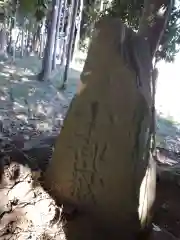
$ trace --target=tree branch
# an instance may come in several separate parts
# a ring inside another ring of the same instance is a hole
[[[156,6],[155,19],[154,17],[155,22],[149,30],[148,40],[149,40],[151,48],[152,57],[154,57],[155,53],[156,52],[158,48],[163,35],[166,28],[169,17],[173,6],[173,0],[168,0],[170,1],[165,1],[167,2],[158,6]],[[165,10],[163,14],[161,16],[160,11],[162,8],[163,6]]]
[[[170,14],[174,3],[174,0],[145,0],[144,3],[144,8],[142,16],[139,27],[139,33],[137,34],[141,35],[146,38],[149,42],[151,50],[151,54],[153,58],[155,56],[154,55],[158,47],[159,47],[160,41],[164,33],[169,17]]]
[[[149,18],[150,17],[152,13],[152,9],[151,0],[144,0],[144,4],[142,16],[140,19],[139,26],[138,34],[141,35],[142,35],[146,36],[147,34]]]

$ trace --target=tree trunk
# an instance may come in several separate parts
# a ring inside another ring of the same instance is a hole
[[[108,239],[135,239],[136,234],[150,222],[155,195],[156,173],[154,160],[149,152],[150,146],[149,130],[151,123],[152,96],[151,91],[151,77],[152,63],[148,42],[134,33],[130,29],[126,29],[129,37],[129,43],[132,48],[138,48],[136,57],[141,70],[141,75],[135,71],[134,66],[125,60],[121,55],[119,49],[119,39],[121,39],[121,31],[124,27],[120,20],[107,17],[96,24],[96,28],[81,77],[81,83],[76,96],[72,102],[65,120],[63,128],[57,141],[52,161],[45,175],[45,185],[55,199],[64,206],[64,213],[67,217],[68,206],[72,205],[77,212],[72,221],[68,221],[65,229],[68,240],[75,239],[81,240]],[[141,85],[137,79],[137,73],[140,78]],[[127,51],[131,51],[128,46]]]
[[[75,53],[75,52],[79,50],[80,33],[80,29],[82,17],[83,7],[84,3],[83,5],[83,0],[80,0],[80,1],[79,16],[77,30],[75,38],[74,47],[73,53]],[[75,55],[73,54],[73,58]]]
[[[7,58],[7,35],[6,35],[7,33],[5,27],[1,29],[0,32],[0,56],[4,57],[2,58]]]
[[[26,42],[25,46],[26,50],[26,53],[29,57],[30,51],[30,46],[31,38],[31,34],[30,30],[27,29],[26,36]]]
[[[22,27],[21,40],[21,53],[20,54],[22,58],[24,54],[24,43],[25,39],[24,38],[25,36],[24,23]]]
[[[78,7],[79,1],[80,0],[73,0],[72,3],[72,7],[71,5],[72,11],[72,13],[70,22],[70,26],[69,41],[67,46],[67,50],[66,63],[63,77],[63,81],[62,88],[65,88],[66,84],[67,84],[68,72],[70,64],[71,59],[72,49],[74,39],[75,25],[75,21],[77,14]]]
[[[15,44],[15,48],[17,46],[19,41],[20,35],[20,31],[18,31],[18,33]]]
[[[34,40],[33,38],[34,43],[34,47],[33,48],[35,49],[33,49],[35,53],[37,53],[38,54],[40,50],[40,46],[41,36],[41,28],[40,23],[37,28],[37,30],[34,36]]]
[[[45,35],[44,37],[45,33],[45,18],[42,22],[41,30],[40,43],[40,48],[39,57],[42,58],[43,56],[44,49]]]
[[[104,2],[105,1],[101,0],[100,5],[100,11],[101,13],[104,9]]]
[[[34,33],[32,41],[32,45],[31,52],[37,53],[38,47],[38,40],[39,42],[38,37],[38,30]]]
[[[7,43],[8,39],[7,36],[7,32],[6,28],[7,30],[6,18],[7,14],[6,13],[6,9],[2,9],[2,12],[0,14],[0,56],[4,59],[6,59],[8,57],[7,52]]]
[[[63,0],[59,1],[58,15],[57,19],[56,28],[55,41],[54,48],[53,59],[52,66],[52,70],[55,70],[56,66],[56,61],[57,49],[59,37],[60,22],[61,20],[62,11],[63,3],[62,5],[62,1]]]
[[[65,65],[67,57],[67,52],[69,39],[69,35],[71,23],[71,19],[72,9],[71,7],[68,7],[68,10],[65,16],[64,23],[64,33],[65,33],[63,45],[62,50],[63,48],[62,53],[62,65]]]
[[[140,33],[138,34],[145,34],[145,37],[147,37],[146,34],[147,34],[147,30],[149,26],[149,17],[151,16],[152,12],[152,7],[151,0],[145,0],[144,2],[143,13],[141,18],[140,19],[139,28],[138,32]]]
[[[62,15],[63,15],[62,18],[60,26],[60,37],[59,52],[59,57],[60,65],[63,65],[64,48],[65,43],[64,36],[64,32],[65,22],[67,14],[67,0],[64,0],[63,3],[63,10],[64,8]]]
[[[15,62],[16,56],[16,43],[15,45],[16,40],[15,27],[12,29],[11,35],[12,33],[12,61]]]
[[[51,22],[48,27],[48,34],[46,44],[43,61],[42,66],[42,70],[40,74],[39,75],[39,80],[42,81],[48,80],[50,76],[52,69],[52,65],[53,51],[55,40],[56,27],[58,12],[59,0],[53,0],[52,5],[53,5],[52,7]]]
[[[16,38],[17,38],[16,34],[15,30],[16,32],[16,18],[18,6],[18,1],[14,1],[13,17],[11,19],[10,35],[10,37],[9,47],[12,57],[12,61],[15,62],[16,48]]]

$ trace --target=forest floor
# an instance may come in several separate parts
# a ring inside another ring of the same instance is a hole
[[[83,57],[78,57],[72,66],[69,73],[69,81],[67,87],[63,92],[59,90],[62,78],[63,68],[54,73],[52,79],[47,82],[41,82],[37,81],[37,75],[41,67],[41,61],[37,58],[33,56],[17,60],[15,64],[8,62],[0,62],[0,200],[0,240],[4,240],[9,239],[13,240],[36,239],[65,239],[62,223],[60,219],[61,206],[57,206],[54,201],[43,189],[40,183],[41,179],[41,175],[45,170],[48,163],[51,159],[54,143],[63,123],[63,120],[69,105],[76,91],[77,84],[82,67]],[[180,240],[180,207],[179,203],[180,195],[180,188],[179,181],[173,182],[159,181],[157,187],[157,209],[154,220],[154,231],[159,231],[158,225],[161,229],[165,229]],[[174,151],[180,151],[180,134],[179,125],[158,115],[157,124],[157,142],[160,149],[160,161],[167,165],[171,165],[179,162],[179,154],[174,154]]]

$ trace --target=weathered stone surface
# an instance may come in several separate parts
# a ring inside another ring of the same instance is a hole
[[[145,152],[149,151],[149,130],[151,118],[151,59],[150,54],[146,40],[137,35],[127,28],[127,38],[124,45],[121,46],[120,42],[123,32],[124,26],[119,19],[107,17],[102,19],[97,23],[87,57],[81,78],[81,82],[76,96],[72,102],[65,120],[64,125],[58,138],[52,160],[46,174],[46,185],[50,190],[53,196],[61,203],[70,203],[81,212],[88,212],[90,218],[91,217],[100,224],[107,230],[109,228],[111,233],[115,228],[122,239],[127,239],[133,236],[140,228],[140,223],[138,214],[139,202],[139,195],[140,187],[149,165],[149,160]],[[155,193],[155,175],[153,170],[153,174],[147,174],[148,184],[145,188],[144,195],[147,203],[143,213],[146,224],[150,219],[150,211]],[[147,199],[149,195],[152,199]]]

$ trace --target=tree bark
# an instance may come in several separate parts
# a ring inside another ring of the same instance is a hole
[[[142,17],[140,19],[139,28],[138,33],[142,35],[142,34],[147,37],[147,32],[149,25],[150,18],[152,13],[152,7],[151,0],[144,0],[144,4]]]
[[[1,18],[0,21],[1,28],[0,31],[0,52],[1,58],[2,56],[5,60],[8,57],[7,52],[7,40],[8,40],[7,36],[7,32],[6,28],[7,30],[6,18],[7,14],[6,9],[4,9],[1,11],[0,18]]]
[[[81,21],[82,19],[83,5],[84,7],[83,0],[80,0],[79,16],[78,24],[77,29],[77,30],[75,38],[74,48],[73,53],[74,53],[79,50],[80,33]]]
[[[52,5],[53,5],[52,7],[51,22],[48,27],[48,33],[46,45],[44,55],[42,66],[42,70],[40,74],[39,75],[39,80],[42,81],[48,80],[50,76],[52,69],[52,65],[53,51],[55,40],[56,27],[58,12],[59,0],[53,0]]]
[[[7,58],[7,49],[6,51],[7,47],[7,34],[6,36],[7,33],[5,28],[2,28],[0,31],[0,54],[3,58]]]
[[[63,2],[63,6],[64,12],[63,10],[63,15],[60,28],[60,44],[59,49],[60,47],[59,51],[60,53],[59,55],[60,65],[63,65],[64,49],[65,42],[64,37],[64,32],[66,32],[64,28],[65,27],[65,23],[67,14],[67,0],[64,0]]]
[[[40,44],[41,39],[40,38],[41,27],[42,26],[38,25],[35,33],[34,34],[32,42],[32,50],[34,53],[38,53],[38,48]]]
[[[25,28],[24,30],[25,26],[25,23],[23,23],[21,33],[21,54],[20,52],[21,59],[24,55],[24,48],[25,34]],[[25,19],[24,20],[25,22]]]
[[[53,59],[52,66],[52,70],[55,70],[56,66],[56,56],[58,43],[59,37],[59,32],[61,20],[62,11],[63,3],[62,5],[62,0],[60,0],[59,3],[58,14],[56,26],[56,30],[55,41],[54,48]]]
[[[168,21],[170,13],[172,9],[173,4],[173,0],[158,0],[160,1],[152,0],[144,0],[144,8],[142,17],[140,21],[139,30],[139,34],[144,37],[148,39],[151,49],[151,53],[153,58],[158,47]],[[161,14],[160,10],[164,10]]]
[[[63,48],[62,55],[62,62],[61,60],[62,65],[65,65],[67,56],[67,52],[69,39],[69,35],[71,23],[71,20],[72,8],[68,6],[68,10],[65,16],[64,23],[64,28],[63,30],[65,34],[64,37],[63,47],[61,48]]]
[[[53,157],[45,176],[45,185],[55,199],[64,206],[64,213],[66,217],[68,205],[72,205],[77,212],[72,221],[68,221],[65,229],[68,240],[75,239],[81,240],[86,239],[135,239],[136,234],[150,222],[155,194],[156,175],[154,160],[149,152],[150,146],[149,130],[151,123],[151,108],[152,104],[151,79],[152,59],[147,41],[135,35],[130,29],[126,29],[131,37],[131,47],[138,47],[137,52],[144,52],[137,56],[140,68],[143,68],[139,85],[136,76],[135,68],[127,63],[120,53],[119,48],[119,41],[123,27],[120,20],[107,17],[96,24],[96,28],[81,77],[81,82],[76,96],[72,102],[65,120],[63,128],[57,141]]]
[[[73,0],[72,3],[72,7],[71,5],[72,12],[70,20],[70,24],[69,39],[67,46],[67,50],[66,63],[63,77],[63,81],[62,88],[65,88],[67,84],[68,73],[71,59],[72,49],[74,39],[75,25],[75,21],[77,14],[78,7],[79,3],[79,0]]]
[[[16,48],[16,42],[15,44],[16,40],[15,32],[16,24],[16,18],[18,6],[18,1],[16,1],[18,0],[14,1],[13,12],[13,18],[12,16],[11,20],[10,35],[9,48],[12,55],[12,61],[15,62]]]
[[[40,50],[39,57],[42,58],[43,56],[44,48],[44,44],[45,38],[44,40],[45,30],[45,18],[42,22],[41,30],[40,43]]]

